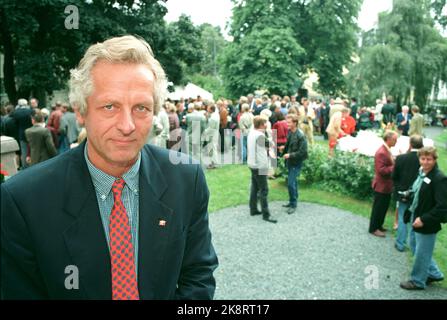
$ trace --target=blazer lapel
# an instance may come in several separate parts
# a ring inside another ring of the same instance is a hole
[[[74,152],[72,161],[68,168],[66,185],[68,185],[65,202],[65,212],[75,219],[68,229],[64,231],[64,236],[67,248],[75,266],[77,266],[79,271],[79,286],[88,299],[112,299],[110,256],[104,230],[101,219],[95,191],[84,157],[84,143],[79,146]]]
[[[142,158],[140,170],[139,185],[140,190],[139,205],[139,230],[138,275],[139,293],[141,299],[161,299],[160,295],[156,292],[157,282],[163,264],[170,231],[170,228],[173,211],[163,203],[160,199],[167,188],[167,184],[159,167],[149,148],[145,147],[142,151]]]

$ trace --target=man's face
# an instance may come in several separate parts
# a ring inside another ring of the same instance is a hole
[[[91,162],[104,171],[108,168],[130,168],[136,160],[140,151],[146,142],[152,123],[154,111],[154,75],[147,66],[139,64],[128,64],[108,63],[100,60],[93,68],[91,72],[93,84],[93,92],[87,99],[87,113],[82,116],[87,132],[89,157]]]
[[[297,127],[295,123],[292,119],[288,118],[286,120],[288,127],[289,130],[293,130]]]
[[[31,99],[30,101],[30,105],[32,108],[36,108],[38,107],[38,103],[36,99]]]
[[[432,155],[421,155],[419,158],[419,160],[420,164],[423,169],[424,172],[427,173],[431,171],[434,167],[436,165],[436,161]]]
[[[399,135],[395,135],[391,136],[389,139],[388,137],[387,144],[390,148],[395,146],[397,142],[398,136]]]

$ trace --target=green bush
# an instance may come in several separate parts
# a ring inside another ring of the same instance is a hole
[[[371,188],[371,182],[374,176],[374,159],[358,154],[347,152],[340,152],[336,151],[334,157],[329,157],[326,149],[318,145],[314,145],[309,151],[309,157],[304,163],[302,171],[302,175],[306,182],[310,184],[314,184],[328,191],[337,191],[349,195],[358,199],[368,199],[372,197],[373,192]]]
[[[325,172],[330,171],[328,167],[328,162],[329,162],[327,149],[319,145],[315,145],[308,149],[308,159],[304,163],[301,173],[307,183],[311,184],[316,182],[321,181],[325,178]]]

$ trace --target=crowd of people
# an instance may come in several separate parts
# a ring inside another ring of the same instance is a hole
[[[237,103],[222,98],[215,101],[204,100],[200,97],[173,101],[158,101],[151,103],[135,101],[135,105],[127,105],[126,98],[117,106],[111,103],[100,103],[102,97],[98,92],[103,91],[109,94],[117,92],[134,100],[133,92],[123,92],[121,80],[146,99],[149,91],[160,88],[151,85],[146,71],[151,70],[156,77],[162,74],[145,44],[131,37],[116,38],[107,45],[114,46],[114,41],[141,48],[144,62],[133,61],[129,64],[109,64],[102,61],[93,67],[91,75],[97,86],[87,102],[86,96],[78,98],[76,90],[70,98],[77,104],[74,110],[70,104],[58,102],[50,109],[40,108],[37,99],[19,99],[17,105],[8,104],[2,108],[1,134],[13,137],[19,143],[18,166],[23,170],[61,154],[82,143],[83,149],[65,156],[87,163],[83,182],[91,177],[94,184],[89,191],[96,193],[98,199],[107,199],[102,188],[112,188],[115,194],[109,196],[110,204],[100,204],[101,215],[105,216],[107,211],[119,216],[129,206],[135,212],[135,202],[120,202],[123,189],[129,198],[133,192],[138,200],[138,188],[134,178],[144,153],[146,162],[157,169],[168,156],[154,146],[188,153],[196,163],[211,169],[219,167],[230,151],[231,163],[245,163],[251,171],[250,216],[262,215],[263,220],[274,224],[268,205],[268,177],[274,178],[273,169],[278,158],[284,159],[288,173],[287,179],[289,200],[284,206],[289,214],[295,214],[299,195],[298,181],[302,166],[314,141],[314,134],[322,135],[329,144],[329,155],[333,157],[338,139],[362,130],[385,128],[384,143],[375,156],[374,198],[369,232],[375,236],[385,237],[383,225],[393,190],[398,196],[398,226],[395,249],[402,251],[406,248],[409,222],[413,226],[410,238],[410,247],[416,257],[410,281],[400,284],[403,289],[423,289],[429,283],[443,280],[443,275],[432,258],[436,236],[447,210],[447,179],[436,166],[437,154],[436,149],[422,146],[423,118],[417,106],[403,106],[399,114],[391,100],[377,102],[373,108],[358,105],[356,97],[350,101],[330,98],[327,103],[321,100],[306,97],[250,94],[240,97]],[[196,260],[207,264],[204,273],[211,289],[202,293],[204,297],[212,296],[214,285],[211,273],[218,264],[210,241],[205,209],[201,207],[201,216],[197,218],[206,237],[202,239],[208,249],[204,248],[203,256],[191,254]],[[131,221],[126,221],[126,244],[131,246],[128,253],[132,256],[132,294],[124,298],[138,299],[135,265],[137,254],[135,228]],[[23,197],[17,190],[25,184],[24,177],[13,181],[4,189],[7,209],[16,212],[13,197]],[[390,151],[399,135],[411,135],[409,154],[394,159]],[[166,187],[161,176],[171,175],[169,181],[178,183],[178,178],[173,172],[186,176],[192,184],[192,172],[175,170],[169,165],[169,171],[154,177],[161,186]],[[207,203],[207,193],[203,176],[199,173],[201,181],[200,203]],[[29,175],[37,179],[30,188],[39,190],[41,173],[31,170]],[[69,169],[60,157],[53,162],[59,173]],[[94,75],[99,72],[123,76],[102,81]],[[81,91],[81,80],[73,77],[71,87]],[[196,215],[183,208],[175,208],[189,217]],[[159,219],[159,227],[165,227],[168,218]],[[156,92],[145,101],[156,100],[160,94]],[[170,199],[169,203],[189,203],[187,198],[180,202]],[[18,255],[13,244],[6,249]],[[108,146],[109,140],[118,145],[116,149]],[[21,274],[17,281],[25,282],[26,275]],[[123,163],[122,154],[129,157],[129,162]],[[138,133],[134,140],[126,139],[134,133]],[[399,196],[408,192],[412,199]],[[168,297],[174,296],[174,292],[163,292]],[[78,72],[82,74],[84,66],[81,62]],[[113,291],[113,297],[120,298],[120,293]],[[152,204],[163,210],[155,199]],[[179,233],[178,237],[183,239],[185,233]],[[106,180],[112,183],[103,186]],[[105,230],[109,230],[104,219]],[[122,222],[123,217],[116,217]],[[208,258],[203,257],[211,252]]]
[[[394,191],[397,202],[397,219],[398,225],[395,240],[395,249],[402,253],[409,247],[414,257],[412,271],[409,280],[399,284],[404,290],[423,290],[431,283],[445,280],[444,276],[433,258],[433,254],[437,234],[441,229],[441,223],[447,223],[447,178],[439,169],[437,165],[438,154],[436,148],[430,146],[424,148],[422,136],[413,134],[410,138],[410,147],[407,153],[398,156],[394,158],[390,150],[396,143],[399,134],[394,131],[387,131],[384,136],[384,145],[377,150],[375,157],[375,174],[372,186],[374,190],[374,200],[370,220],[369,231],[372,235],[385,238],[387,230],[384,226],[385,217]]]
[[[31,98],[29,102],[25,99],[19,99],[17,105],[6,103],[1,109],[1,120],[0,131],[1,135],[9,136],[13,138],[18,142],[19,150],[17,153],[17,165],[19,169],[24,169],[30,166],[49,159],[70,149],[73,144],[85,138],[85,132],[78,124],[73,108],[68,104],[59,101],[49,109],[44,107],[39,107],[39,101],[35,98]]]
[[[412,106],[410,114],[409,106],[403,106],[398,114],[395,106],[390,99],[386,101],[377,100],[375,107],[359,107],[356,97],[348,100],[330,98],[326,101],[298,96],[258,95],[241,96],[235,104],[229,99],[220,98],[216,101],[203,100],[200,96],[196,98],[182,99],[178,101],[166,101],[154,117],[147,143],[187,153],[211,170],[224,163],[247,163],[247,137],[253,126],[254,116],[261,116],[267,119],[267,131],[270,141],[274,142],[273,147],[278,154],[278,148],[285,145],[288,133],[286,115],[295,114],[298,118],[298,127],[310,145],[314,145],[314,134],[322,135],[329,145],[329,155],[333,155],[339,139],[345,136],[355,136],[358,131],[373,129],[395,129],[402,135],[406,136],[415,134],[422,135],[424,120],[417,105]],[[67,103],[58,102],[50,108],[40,108],[37,99],[31,97],[29,105],[25,99],[20,99],[15,107],[11,104],[5,104],[1,110],[1,133],[16,139],[19,144],[19,168],[23,169],[32,164],[38,163],[67,150],[83,141],[86,135],[85,129],[77,123],[73,108]],[[32,126],[47,128],[51,135],[52,145],[47,138],[33,138],[33,129],[29,140],[24,132]],[[225,157],[228,151],[235,151],[235,156]],[[33,118],[37,113],[37,120]]]

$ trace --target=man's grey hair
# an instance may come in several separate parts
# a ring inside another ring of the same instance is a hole
[[[28,103],[27,100],[22,98],[23,99],[19,99],[18,101],[18,105],[21,106],[27,106]]]
[[[90,46],[81,60],[77,68],[71,70],[69,99],[71,105],[77,108],[83,116],[87,111],[87,97],[91,95],[94,89],[91,74],[92,69],[98,61],[104,61],[112,63],[118,63],[141,64],[148,66],[154,74],[154,114],[157,114],[165,99],[167,87],[166,75],[159,62],[155,59],[151,48],[145,40],[137,38],[133,36],[128,35],[126,36],[112,38],[100,43]]]
[[[388,130],[384,133],[383,139],[384,141],[388,141],[391,138],[395,136],[398,136],[398,133],[396,131]]]

